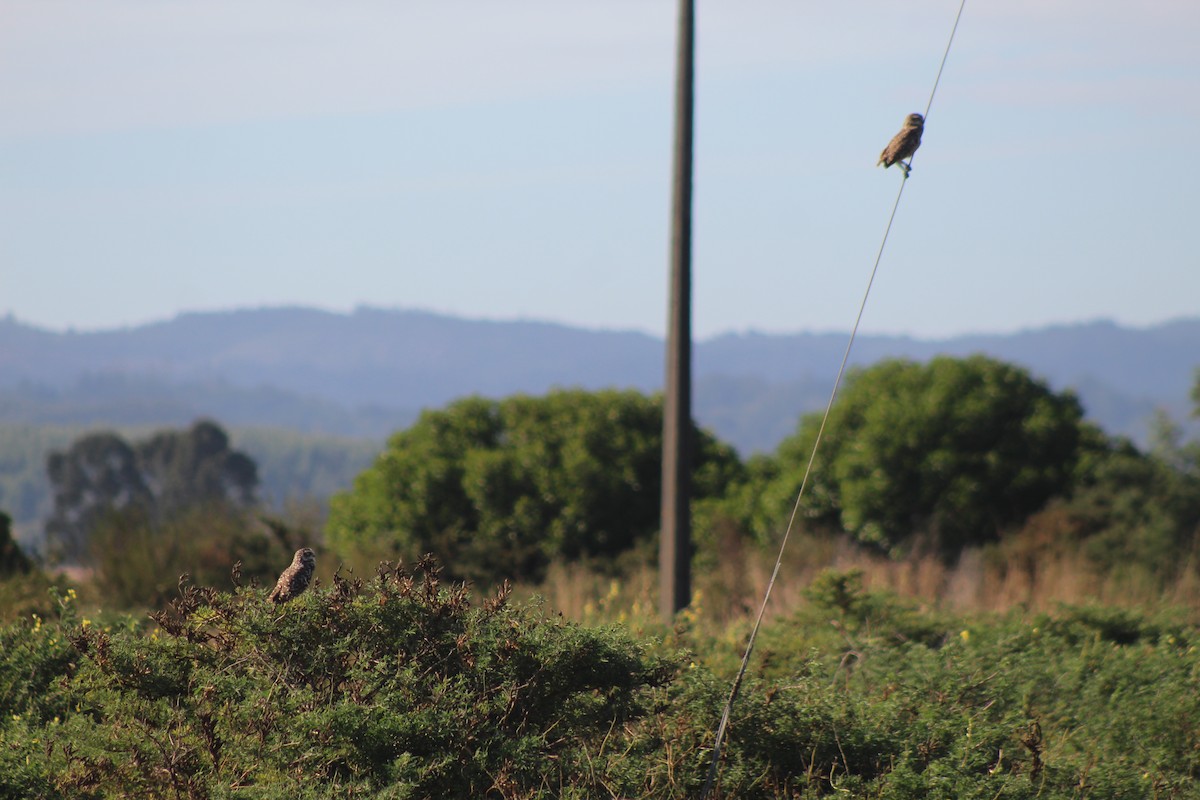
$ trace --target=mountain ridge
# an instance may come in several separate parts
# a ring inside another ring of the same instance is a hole
[[[115,414],[124,422],[174,423],[184,416],[210,416],[235,424],[267,424],[340,434],[379,436],[406,424],[424,407],[437,407],[468,393],[499,397],[519,392],[538,394],[557,386],[634,388],[654,392],[662,386],[663,340],[641,332],[588,329],[555,322],[478,320],[420,310],[361,307],[346,313],[296,306],[184,313],[168,320],[107,330],[55,332],[7,317],[0,320],[0,422],[83,421],[102,423]],[[974,334],[936,339],[870,334],[858,336],[850,363],[860,367],[890,356],[922,360],[941,354],[961,356],[979,352],[1021,365],[1056,389],[1075,388],[1090,415],[1109,431],[1146,441],[1148,416],[1160,406],[1177,419],[1186,419],[1195,365],[1200,361],[1200,316],[1135,329],[1104,320],[1026,329],[1009,334]],[[695,412],[698,420],[745,452],[770,449],[794,427],[800,414],[823,406],[846,345],[846,333],[770,333],[749,331],[722,333],[694,344]]]

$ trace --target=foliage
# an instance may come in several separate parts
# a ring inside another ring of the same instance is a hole
[[[237,509],[253,506],[258,480],[256,464],[246,455],[230,448],[227,434],[212,421],[201,421],[184,431],[162,431],[132,445],[114,432],[91,433],[74,442],[66,452],[52,452],[47,459],[47,470],[54,493],[54,511],[46,524],[46,534],[55,560],[75,561],[87,552],[89,538],[98,524],[113,512],[139,512],[158,522],[198,505],[226,504]]]
[[[804,512],[809,521],[842,527],[863,541],[888,549],[912,543],[914,535],[927,537],[941,552],[956,552],[964,545],[987,542],[1070,488],[1084,430],[1081,406],[1071,393],[1055,394],[1020,368],[981,356],[966,358],[938,357],[924,365],[902,360],[884,361],[852,375],[833,408],[806,494]],[[805,416],[797,433],[782,444],[774,461],[756,467],[766,480],[758,528],[778,526],[797,495],[820,421],[819,416]]]
[[[28,619],[32,613],[45,617],[53,612],[55,605],[49,593],[53,591],[66,591],[73,584],[62,574],[51,576],[36,568],[29,573],[0,579],[0,624],[23,618]]]
[[[31,570],[33,565],[12,537],[11,518],[5,513],[0,510],[0,579],[16,574],[28,574]]]
[[[242,590],[232,595],[188,587],[148,633],[126,625],[108,629],[86,624],[54,628],[52,647],[36,636],[31,647],[0,655],[0,676],[16,676],[36,662],[47,677],[35,688],[0,693],[0,749],[10,754],[0,765],[0,784],[37,785],[57,796],[207,797],[234,794],[252,797],[475,797],[599,796],[621,749],[607,746],[610,736],[649,710],[650,691],[673,673],[669,662],[651,656],[618,632],[586,629],[512,608],[503,592],[472,608],[464,586],[443,587],[428,561],[413,573],[385,564],[369,584],[338,578],[329,590],[310,592],[280,609],[264,602],[262,593]],[[22,768],[20,756],[36,752],[38,758]],[[69,637],[75,650],[65,653],[59,637]]]
[[[1073,493],[1060,506],[1056,537],[1068,546],[1080,546],[1106,572],[1134,569],[1145,569],[1149,574],[1170,578],[1185,562],[1185,558],[1200,542],[1200,470],[1188,466],[1181,450],[1173,448],[1145,455],[1126,441],[1091,440],[1083,452]]]
[[[296,504],[307,504],[323,521],[330,495],[349,487],[355,476],[370,464],[382,447],[377,441],[271,428],[232,428],[230,432],[231,445],[251,458],[257,464],[260,480],[259,495],[263,504],[277,513],[288,513]],[[46,471],[47,455],[54,450],[66,451],[73,442],[94,431],[86,427],[31,424],[19,425],[0,423],[0,506],[11,514],[21,541],[30,555],[40,555],[42,551],[43,522],[53,512],[53,499]],[[149,428],[122,427],[116,431],[127,442],[153,434]]]
[[[43,609],[46,592],[50,585],[49,581],[31,562],[11,537],[11,519],[0,510],[0,623],[22,617]]]
[[[1195,780],[1200,774],[1200,736],[1192,721],[1200,706],[1196,626],[1174,617],[1096,606],[1063,609],[1057,613],[963,619],[921,609],[887,594],[865,590],[857,573],[827,572],[809,586],[810,605],[765,628],[734,716],[722,779],[723,797],[815,797],[835,793],[853,797],[1042,798],[1142,796],[1200,797]],[[689,670],[675,686],[682,703],[719,705],[728,686],[698,670]],[[721,643],[735,639],[728,630],[713,640],[694,633],[689,645],[703,655],[720,651]],[[691,780],[689,791],[668,796],[698,796],[700,760],[688,770],[682,758],[674,766]],[[729,675],[737,663],[726,656],[720,672]]]
[[[178,575],[186,572],[197,583],[227,589],[235,588],[230,575],[236,563],[240,578],[248,583],[272,584],[283,565],[287,565],[296,547],[310,540],[273,520],[260,521],[247,512],[219,504],[194,507],[157,522],[139,509],[112,512],[99,521],[90,541],[89,562],[93,569],[92,584],[107,607],[122,609],[145,607],[160,608],[176,591]]]
[[[279,609],[264,602],[263,591],[240,589],[231,594],[190,587],[149,626],[128,618],[94,621],[77,611],[72,594],[56,597],[56,614],[0,626],[0,797],[89,798],[311,797],[418,798],[698,798],[712,757],[712,735],[728,692],[746,622],[711,631],[683,617],[673,632],[653,631],[641,643],[615,627],[583,627],[510,602],[503,591],[473,606],[464,587],[443,585],[429,561],[411,572],[387,564],[367,583],[339,578]],[[733,712],[714,797],[773,800],[841,795],[854,798],[955,798],[1200,797],[1200,711],[1199,628],[1180,617],[1096,606],[1068,607],[1052,614],[962,618],[928,611],[865,587],[857,573],[828,572],[809,586],[809,605],[767,624]]]
[[[517,395],[498,402],[471,397],[437,411],[426,411],[413,426],[396,434],[372,467],[357,477],[353,491],[333,499],[327,533],[333,547],[385,541],[407,556],[435,552],[453,575],[484,582],[540,576],[550,558],[611,557],[648,538],[658,528],[661,486],[662,401],[630,391],[555,391],[543,397]],[[734,451],[694,428],[694,497],[719,496],[740,471]]]

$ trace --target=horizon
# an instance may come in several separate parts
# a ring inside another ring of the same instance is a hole
[[[0,319],[6,419],[17,422],[175,420],[205,416],[234,425],[259,424],[348,435],[380,435],[398,425],[388,414],[442,407],[462,396],[506,397],[515,393],[539,394],[557,387],[662,389],[664,338],[636,331],[569,327],[555,321],[479,319],[430,311],[369,306],[342,312],[295,305],[191,312],[142,326],[56,333],[10,317]],[[856,369],[888,358],[925,362],[938,356],[962,358],[980,354],[1018,366],[1056,390],[1073,389],[1107,432],[1150,442],[1152,410],[1162,408],[1187,432],[1200,431],[1192,400],[1200,316],[1136,329],[1107,319],[1037,327],[1006,333],[978,333],[937,339],[862,333],[850,358]],[[768,451],[794,426],[796,415],[827,402],[827,390],[847,341],[848,331],[797,331],[782,333],[745,330],[695,340],[695,417],[744,452]]]
[[[665,334],[631,328],[622,328],[576,324],[566,321],[528,317],[502,317],[474,316],[420,307],[378,306],[363,303],[348,309],[331,308],[314,305],[287,304],[180,310],[170,315],[104,327],[84,328],[72,325],[60,327],[39,324],[10,311],[3,314],[3,321],[43,332],[59,335],[86,335],[125,332],[172,323],[182,318],[277,312],[311,312],[348,319],[365,312],[403,315],[414,314],[467,323],[524,324],[565,328],[591,333],[636,334],[665,342]],[[1054,330],[1103,326],[1132,331],[1146,331],[1189,322],[1200,322],[1200,313],[1183,315],[1145,324],[1130,324],[1106,317],[1030,325],[1008,330],[971,330],[940,336],[921,336],[903,332],[877,331],[860,331],[856,338],[877,338],[906,339],[918,342],[929,343],[975,338],[1003,338]],[[703,336],[693,336],[693,341],[700,343],[726,337],[747,337],[848,336],[851,330],[848,326],[844,329],[810,329],[772,330],[749,328],[724,330]]]

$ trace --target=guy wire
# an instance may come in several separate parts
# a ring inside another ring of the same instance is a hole
[[[830,395],[802,479],[801,485],[779,548],[778,555],[761,604],[749,637],[739,669],[724,707],[714,740],[712,760],[706,781],[700,795],[700,800],[707,800],[714,787],[719,770],[722,746],[733,708],[746,672],[756,639],[775,583],[781,569],[783,556],[800,509],[801,503],[830,414],[845,373],[849,358],[898,208],[907,180],[905,173],[891,211]],[[927,119],[967,0],[962,0],[944,52],[924,115]],[[908,159],[910,166],[915,154]]]

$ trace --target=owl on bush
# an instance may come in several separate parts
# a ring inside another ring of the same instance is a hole
[[[291,564],[282,572],[275,586],[267,598],[277,604],[283,603],[293,599],[305,591],[311,580],[315,567],[315,554],[312,549],[306,547],[296,551]]]

